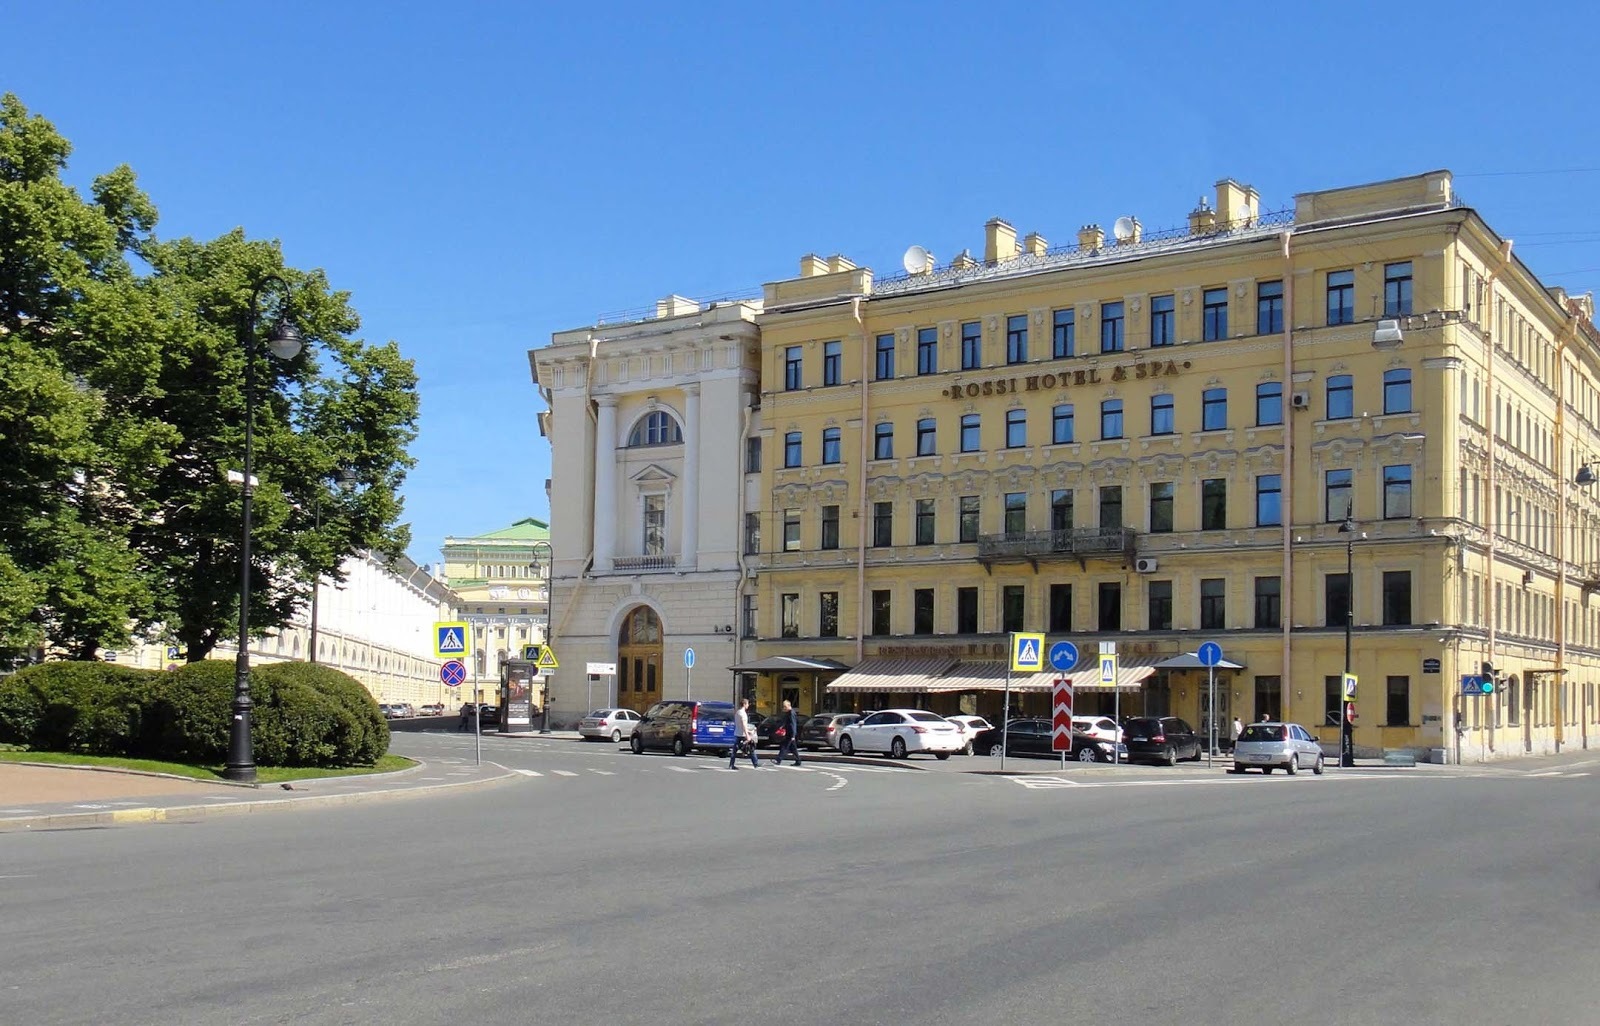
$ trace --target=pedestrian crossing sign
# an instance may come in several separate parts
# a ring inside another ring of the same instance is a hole
[[[470,649],[470,636],[467,622],[440,622],[434,624],[434,630],[436,654],[441,660],[468,656]]]
[[[1045,648],[1045,635],[1041,633],[1031,633],[1013,632],[1011,636],[1011,651],[1010,670],[1018,672],[1042,672],[1044,668]]]
[[[536,661],[536,667],[541,670],[551,670],[559,668],[559,664],[553,651],[548,645],[539,645]]]

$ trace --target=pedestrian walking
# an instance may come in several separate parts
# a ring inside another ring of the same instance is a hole
[[[1232,732],[1231,741],[1233,746],[1236,746],[1238,740],[1242,733],[1244,728],[1241,720],[1236,715],[1232,722]]]
[[[781,766],[785,752],[793,754],[793,766],[801,766],[798,744],[799,724],[798,715],[791,702],[785,700],[779,713],[779,725],[772,733],[778,744],[776,764]]]
[[[461,707],[460,712],[460,719],[458,727],[458,732],[465,732],[470,731],[471,703],[464,702]]]
[[[747,710],[749,703],[748,698],[741,698],[734,714],[735,730],[735,742],[730,751],[729,769],[737,769],[737,760],[742,750],[747,751],[753,767],[759,768],[759,761],[756,749],[757,738],[754,730],[750,724]]]

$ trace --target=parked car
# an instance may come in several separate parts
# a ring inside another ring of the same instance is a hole
[[[811,750],[835,748],[839,729],[863,718],[856,713],[829,713],[812,716],[802,724],[799,741],[801,747]]]
[[[975,751],[974,739],[981,731],[990,729],[993,725],[983,718],[978,716],[960,715],[946,716],[950,722],[954,723],[962,730],[966,743],[963,750],[965,755],[972,755]]]
[[[757,748],[777,747],[777,741],[773,736],[773,731],[784,722],[784,718],[779,713],[766,716],[751,716],[750,721],[756,732],[757,738]]]
[[[485,727],[498,727],[501,722],[501,711],[498,705],[485,702],[479,705],[479,725]]]
[[[1205,740],[1182,718],[1171,716],[1137,716],[1125,720],[1124,737],[1130,759],[1155,761],[1174,766],[1180,759],[1200,760],[1204,752]]]
[[[641,717],[635,710],[623,708],[605,708],[592,711],[579,722],[578,732],[583,739],[608,739],[614,743],[620,742],[623,738],[631,736]]]
[[[1076,715],[1072,717],[1072,729],[1109,741],[1124,741],[1123,732],[1111,717],[1100,715]]]
[[[403,703],[380,703],[380,709],[386,719],[396,719],[403,718],[407,715]]]
[[[427,716],[436,716],[443,715],[445,706],[441,703],[425,704],[419,708],[420,715]]]
[[[731,703],[690,700],[667,700],[654,704],[639,721],[631,735],[630,748],[637,755],[648,749],[668,749],[678,756],[695,749],[711,750],[725,755],[732,749],[735,739],[734,710]]]
[[[972,742],[977,754],[999,756],[1003,751],[1007,755],[1042,755],[1058,757],[1062,754],[1053,749],[1053,722],[1046,719],[1021,719],[1010,721],[1003,733],[1001,727],[991,727],[977,734]],[[1076,730],[1071,733],[1071,749],[1066,754],[1069,759],[1082,762],[1111,762],[1116,760],[1118,746],[1114,741],[1106,740]]]
[[[401,702],[396,704],[401,708],[403,717],[409,718],[418,716],[418,711],[415,706],[408,702]]]
[[[916,752],[929,752],[942,761],[965,748],[965,737],[954,724],[934,713],[913,709],[894,709],[875,712],[839,730],[837,743],[841,753],[848,756],[858,752],[880,752],[892,758],[903,759]]]
[[[1280,767],[1293,776],[1301,768],[1309,767],[1316,775],[1324,772],[1324,755],[1320,745],[1304,727],[1294,723],[1264,722],[1246,726],[1235,744],[1233,754],[1234,765],[1228,772],[1241,773],[1250,768],[1260,768],[1265,775]]]

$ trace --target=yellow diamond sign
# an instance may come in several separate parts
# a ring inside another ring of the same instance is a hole
[[[536,661],[537,668],[541,670],[551,670],[559,668],[559,664],[553,651],[548,645],[540,645]]]

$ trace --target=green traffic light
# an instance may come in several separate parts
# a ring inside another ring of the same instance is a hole
[[[1495,690],[1495,684],[1493,680],[1489,678],[1483,678],[1480,682],[1480,689],[1483,694],[1493,694]]]

